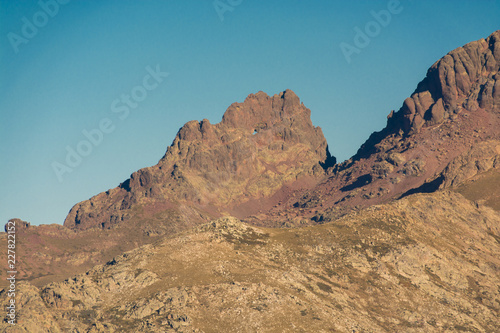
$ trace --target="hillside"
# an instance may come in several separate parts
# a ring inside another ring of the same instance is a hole
[[[500,329],[498,318],[500,311],[498,284],[500,273],[500,215],[489,208],[475,205],[458,194],[445,191],[432,194],[416,194],[390,204],[374,206],[324,225],[286,229],[269,229],[249,226],[234,218],[224,218],[126,253],[81,275],[39,288],[24,282],[21,288],[19,319],[18,332],[324,332],[494,332]],[[6,323],[1,323],[6,332],[13,332]]]

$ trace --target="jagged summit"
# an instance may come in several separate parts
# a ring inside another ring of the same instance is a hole
[[[254,130],[269,128],[278,123],[289,122],[302,118],[306,121],[308,126],[312,126],[310,119],[310,111],[302,105],[298,96],[292,91],[288,89],[271,97],[261,91],[255,94],[250,94],[243,103],[233,103],[226,111],[222,119],[222,123],[228,127],[241,128],[246,128],[253,131]],[[306,113],[303,115],[299,114]]]
[[[287,90],[273,96],[260,92],[248,96],[243,103],[234,103],[226,111],[220,123],[212,124],[207,120],[188,122],[181,128],[164,156],[157,165],[139,170],[118,187],[75,205],[66,219],[64,225],[72,228],[85,229],[93,227],[108,227],[127,220],[139,221],[150,220],[153,214],[175,215],[176,224],[191,223],[229,211],[238,215],[238,206],[247,202],[270,197],[285,185],[301,180],[313,184],[315,179],[323,175],[323,168],[334,164],[335,160],[329,153],[321,128],[313,126],[310,117],[310,110],[305,107],[294,92]],[[252,212],[252,204],[246,204],[243,215]],[[145,213],[138,214],[139,209]]]
[[[232,132],[237,131],[238,135],[250,138],[255,138],[255,142],[262,146],[269,142],[300,143],[309,146],[323,163],[326,159],[327,152],[326,141],[320,128],[313,126],[310,117],[310,110],[305,107],[294,92],[289,89],[271,97],[261,91],[255,94],[250,94],[243,103],[233,103],[226,111],[220,123],[213,125],[206,119],[200,121],[191,121],[185,124],[179,131],[174,141],[161,161],[166,161],[170,162],[176,154],[182,154],[182,147],[198,140],[202,143],[210,147],[221,143],[226,144],[239,139]]]

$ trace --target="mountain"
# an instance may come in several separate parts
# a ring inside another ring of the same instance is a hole
[[[19,230],[20,236],[18,242],[22,263],[17,277],[30,280],[38,287],[50,281],[59,281],[75,273],[80,273],[99,263],[111,260],[114,256],[142,245],[156,241],[164,235],[174,234],[221,216],[232,215],[241,218],[267,210],[291,193],[313,187],[325,176],[325,169],[335,164],[335,158],[331,156],[321,129],[313,126],[310,117],[310,112],[290,89],[271,97],[262,92],[249,95],[243,103],[234,103],[226,111],[220,123],[211,125],[208,120],[187,122],[178,132],[173,142],[157,165],[135,172],[119,186],[75,205],[69,213],[63,225],[28,226]],[[0,242],[6,242],[6,238],[0,238]]]
[[[166,153],[157,165],[139,170],[119,186],[76,205],[72,208],[64,223],[65,227],[81,230],[95,227],[108,228],[120,223],[139,223],[143,225],[154,219],[164,219],[174,215],[179,219],[178,224],[190,225],[195,221],[203,221],[226,214],[243,215],[261,209],[262,203],[258,200],[270,198],[286,185],[294,188],[294,183],[315,184],[323,174],[323,169],[335,163],[335,159],[331,157],[321,129],[312,125],[309,111],[292,91],[288,90],[280,94],[270,97],[262,92],[249,95],[243,103],[234,103],[226,111],[220,123],[213,125],[207,120],[187,122],[179,131]]]
[[[19,258],[19,325],[15,328],[21,332],[103,332],[122,331],[167,332],[283,331],[346,332],[499,332],[500,298],[500,130],[500,30],[490,36],[458,48],[437,61],[398,111],[390,111],[385,129],[372,134],[351,159],[336,165],[320,128],[312,126],[310,112],[290,89],[271,97],[260,91],[229,107],[219,124],[193,121],[183,126],[157,165],[137,171],[117,187],[74,206],[63,225],[35,226],[17,219]],[[0,246],[7,246],[6,233],[1,233]],[[6,332],[13,329],[3,321],[0,325]]]

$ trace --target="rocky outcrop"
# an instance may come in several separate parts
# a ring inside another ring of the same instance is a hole
[[[469,111],[474,111],[479,107],[486,109],[500,109],[500,30],[488,37],[465,45],[454,50],[435,63],[428,71],[426,77],[418,86],[414,93],[406,99],[401,109],[395,114],[389,118],[389,125],[408,133],[418,132],[422,127],[435,125],[439,124],[465,109]]]
[[[446,121],[456,121],[461,111],[473,112],[480,108],[500,113],[500,29],[485,39],[481,39],[467,44],[452,51],[436,62],[428,69],[426,77],[420,82],[412,95],[405,100],[402,106],[397,112],[391,111],[387,118],[387,125],[383,130],[373,133],[367,141],[362,145],[353,159],[365,158],[378,150],[378,145],[387,138],[393,136],[411,136],[425,128],[441,124]]]
[[[14,227],[16,231],[21,231],[26,230],[30,227],[30,223],[22,220],[18,218],[12,218],[14,219],[10,219],[6,225],[4,227],[4,231],[7,232],[9,227]]]
[[[243,103],[234,103],[227,110],[219,124],[212,124],[207,120],[187,122],[180,130],[165,155],[157,165],[139,170],[118,187],[73,206],[63,225],[71,228],[84,229],[95,227],[108,228],[127,220],[142,221],[149,218],[136,213],[141,209],[156,214],[171,212],[180,215],[180,220],[201,221],[206,219],[205,213],[215,215],[247,201],[271,196],[284,185],[308,176],[315,177],[323,175],[323,169],[333,165],[336,160],[330,156],[321,128],[313,126],[310,117],[310,110],[305,107],[291,89],[271,97],[262,92],[249,95]]]
[[[16,286],[16,294],[15,298],[7,297],[7,289],[0,290],[0,296],[2,309],[6,309],[11,299],[15,299],[15,318],[9,317],[5,317],[0,324],[1,332],[12,333],[54,333],[65,332],[58,323],[52,311],[48,308],[46,303],[40,298],[40,290],[34,286],[26,282],[18,282]],[[13,320],[14,324],[8,323],[8,320]]]

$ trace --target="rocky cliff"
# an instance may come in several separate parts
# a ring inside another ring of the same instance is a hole
[[[381,133],[385,135],[401,131],[406,135],[418,132],[423,128],[440,124],[448,120],[456,120],[458,114],[463,111],[474,112],[479,108],[500,111],[500,31],[496,31],[487,38],[469,43],[450,52],[430,67],[425,78],[418,85],[414,93],[404,101],[403,105],[397,113],[391,112],[388,117],[388,125]],[[370,141],[357,154],[362,155],[367,152]]]
[[[500,65],[500,31],[497,31],[487,38],[472,42],[449,53],[433,65],[429,70],[425,79],[418,85],[417,89],[410,98],[406,99],[403,106],[395,117],[395,122],[400,121],[401,128],[406,132],[412,132],[419,131],[422,127],[439,124],[448,119],[453,118],[453,114],[459,113],[464,109],[470,112],[475,111],[479,108],[500,110],[500,74],[498,73]]]

